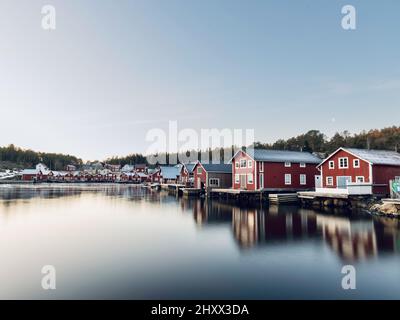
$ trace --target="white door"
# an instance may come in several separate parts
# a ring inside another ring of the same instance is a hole
[[[348,188],[347,187],[347,183],[352,181],[350,176],[337,176],[337,188],[344,189]]]
[[[315,175],[315,188],[321,188],[322,186],[321,179],[321,175]]]

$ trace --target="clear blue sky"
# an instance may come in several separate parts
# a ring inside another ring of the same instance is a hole
[[[70,153],[86,159],[102,159],[108,156],[145,151],[149,144],[145,139],[146,132],[155,127],[165,128],[169,120],[177,120],[179,128],[254,128],[257,141],[269,142],[299,134],[311,129],[318,129],[329,135],[345,130],[352,132],[399,124],[400,114],[400,2],[395,0],[369,1],[299,0],[259,1],[217,0],[163,0],[77,1],[2,0],[0,4],[0,145],[12,144],[37,150]],[[41,29],[41,7],[45,4],[54,5],[57,11],[57,30],[50,32]],[[355,5],[357,12],[357,31],[346,31],[341,28],[341,7],[346,4]]]

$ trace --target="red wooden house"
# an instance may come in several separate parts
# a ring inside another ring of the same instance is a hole
[[[231,164],[206,164],[199,162],[197,162],[193,169],[194,175],[194,187],[198,189],[203,189],[228,188],[232,188],[232,168]]]
[[[245,152],[244,150],[239,150],[232,159],[232,184],[234,189],[253,190],[269,190],[273,191],[288,190],[292,191],[313,189],[316,183],[319,179],[319,172],[316,167],[321,161],[321,159],[307,152],[273,150],[255,149],[250,149]]]
[[[182,164],[180,172],[179,181],[180,183],[185,185],[188,186],[193,186],[194,184],[194,168],[196,164],[197,163],[185,163],[187,164]]]
[[[316,190],[320,192],[331,192],[353,194],[390,194],[389,184],[389,180],[400,179],[400,154],[394,151],[376,150],[372,150],[349,148],[339,148],[323,161],[318,167],[321,173],[322,188]]]

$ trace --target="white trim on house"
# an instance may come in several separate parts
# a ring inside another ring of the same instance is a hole
[[[291,162],[287,161],[284,163],[284,167],[291,167]]]
[[[360,159],[356,158],[358,159],[353,159],[353,168],[360,168]],[[356,167],[356,163],[357,161],[358,165]]]
[[[260,189],[264,189],[264,174],[262,173],[261,172],[259,177],[260,179],[260,187],[259,185]],[[400,180],[400,177],[399,178]]]
[[[259,172],[264,172],[264,162],[261,161],[257,163],[259,163]]]
[[[235,173],[234,176],[234,178],[235,184],[239,184],[240,182],[240,174]]]
[[[306,168],[306,163],[304,162],[300,162],[300,168]]]
[[[356,181],[354,182],[359,183],[364,183],[365,181],[365,177],[363,176],[356,176]],[[361,179],[360,180],[362,181],[359,181],[359,179],[360,177]]]
[[[286,185],[291,185],[292,183],[292,179],[291,174],[285,174],[285,178],[284,176],[285,182],[284,180],[285,184]]]
[[[338,169],[348,169],[349,167],[349,158],[347,157],[341,157],[339,158],[338,159]],[[342,163],[342,159],[343,160],[343,166]],[[346,166],[344,166],[345,162],[346,164]]]
[[[254,178],[253,173],[248,173],[247,176],[247,184],[253,184],[254,182]]]
[[[334,183],[333,176],[327,176],[326,179],[326,185],[329,186],[333,186],[333,181]],[[330,181],[332,182],[329,182]]]
[[[372,164],[371,162],[362,158],[361,158],[357,155],[356,155],[342,147],[341,147],[332,153],[327,157],[318,165],[317,164],[317,168],[321,166],[333,156],[341,150],[350,154],[356,158],[357,158],[366,162],[370,164]]]
[[[335,169],[335,161],[334,160],[330,160],[328,163],[328,167],[331,171],[331,169]]]
[[[219,187],[220,185],[220,179],[218,178],[211,178],[207,181],[209,182],[209,186],[212,187]],[[215,183],[212,183],[213,182]]]
[[[306,185],[307,183],[307,175],[305,174],[300,174],[300,185]]]

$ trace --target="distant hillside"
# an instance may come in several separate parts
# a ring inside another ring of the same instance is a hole
[[[330,139],[324,134],[317,130],[311,130],[304,134],[285,140],[281,139],[271,144],[265,144],[258,142],[255,145],[262,148],[271,149],[296,150],[300,150],[313,152],[330,153],[341,147],[349,147],[367,149],[373,149],[396,150],[400,151],[400,127],[395,126],[382,129],[375,129],[367,131],[363,131],[358,134],[351,134],[347,131],[337,133]]]
[[[47,165],[50,169],[55,170],[63,170],[67,164],[82,165],[82,160],[74,156],[61,154],[53,153],[36,152],[31,150],[25,150],[14,146],[14,145],[10,145],[6,147],[0,147],[0,169],[12,169],[17,168],[17,169],[34,167],[37,163],[41,162]]]

